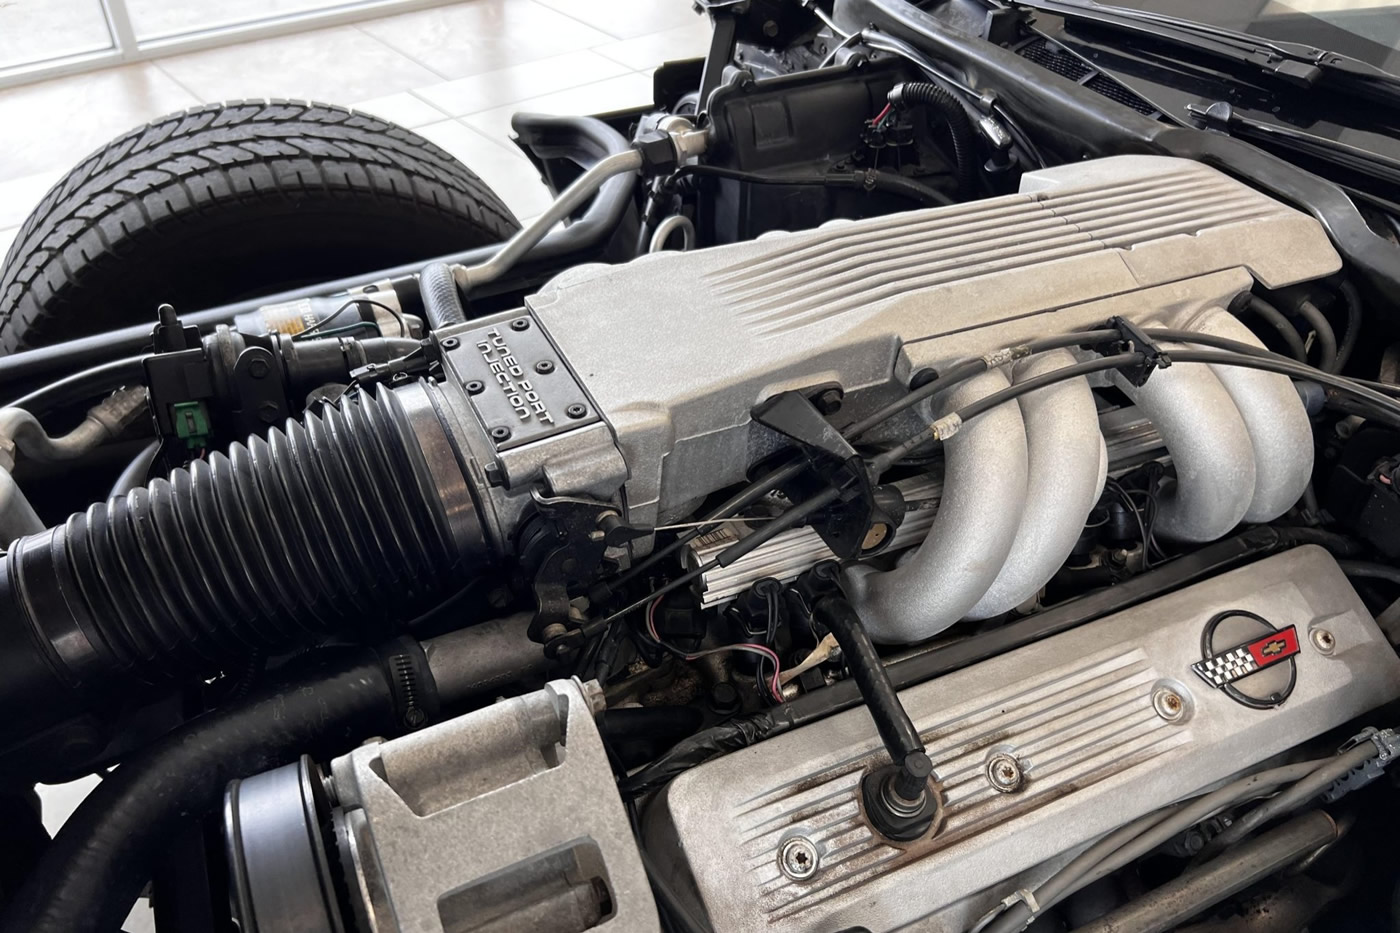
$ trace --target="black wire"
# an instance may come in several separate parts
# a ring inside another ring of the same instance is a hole
[[[682,166],[669,176],[668,185],[686,177],[713,177],[755,184],[779,186],[808,186],[845,187],[859,189],[868,188],[905,196],[931,206],[951,206],[954,202],[950,197],[941,192],[901,175],[874,170],[846,173],[835,172],[785,175],[774,175],[750,172],[720,166],[695,164]]]
[[[301,340],[321,329],[349,308],[361,302],[386,311],[394,317],[399,327],[399,337],[404,338],[410,336],[405,317],[401,311],[377,300],[365,297],[356,297],[348,300],[333,312],[310,327],[305,329],[293,336],[293,340]]]

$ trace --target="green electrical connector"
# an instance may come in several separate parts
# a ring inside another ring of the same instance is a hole
[[[171,406],[172,418],[177,437],[184,439],[188,449],[195,450],[207,447],[211,432],[207,408],[202,401],[179,402]]]

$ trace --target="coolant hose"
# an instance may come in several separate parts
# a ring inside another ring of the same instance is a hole
[[[963,196],[970,197],[974,192],[976,157],[972,124],[960,101],[951,93],[939,85],[927,82],[908,82],[894,86],[887,99],[896,107],[925,105],[934,109],[943,119],[948,129],[954,160],[954,171],[958,190]]]
[[[427,265],[419,275],[419,288],[426,319],[431,330],[466,322],[466,316],[461,297],[451,270],[446,263],[438,262]]]
[[[218,807],[227,782],[281,765],[304,753],[322,756],[341,753],[369,736],[398,734],[402,730],[393,681],[387,670],[397,666],[399,654],[357,649],[296,679],[268,689],[233,710],[212,713],[185,724],[136,757],[127,759],[101,782],[67,820],[3,916],[0,933],[109,933],[119,928],[151,875],[153,863],[182,826],[190,825]],[[411,654],[417,647],[404,640],[404,654]]]
[[[31,733],[81,709],[129,697],[133,689],[216,673],[256,652],[275,650],[335,633],[380,639],[456,585],[463,560],[475,555],[478,543],[459,519],[472,509],[460,473],[447,477],[441,465],[448,435],[430,405],[413,401],[426,390],[415,386],[364,393],[229,449],[70,517],[64,525],[14,541],[0,569],[0,739]],[[443,504],[454,491],[468,505],[448,510]],[[434,451],[434,473],[424,450]]]

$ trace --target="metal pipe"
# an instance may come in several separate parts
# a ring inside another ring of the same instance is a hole
[[[1310,853],[1335,841],[1338,836],[1337,825],[1326,812],[1318,810],[1304,814],[1253,840],[1242,843],[1202,867],[1188,871],[1176,879],[1079,929],[1075,933],[1159,933],[1172,929],[1209,907],[1222,901],[1295,862]]]
[[[846,572],[848,594],[875,642],[906,643],[928,639],[961,619],[986,592],[1004,564],[1019,528],[1027,496],[1028,459],[1025,430],[1018,405],[1002,405],[973,420],[945,444],[944,494],[926,541],[896,568],[882,573],[858,564]],[[991,370],[966,381],[937,401],[943,415],[1010,386],[1001,370]]]
[[[693,222],[683,214],[677,214],[666,217],[659,223],[650,240],[649,247],[649,252],[659,252],[665,250],[667,242],[673,233],[680,231],[682,235],[682,242],[681,251],[691,250],[696,245],[696,232]]]
[[[629,149],[606,156],[586,171],[564,190],[547,209],[532,222],[518,232],[488,259],[471,265],[454,264],[451,269],[459,287],[469,295],[472,289],[500,278],[545,237],[556,224],[566,219],[578,208],[595,195],[605,182],[614,177],[640,171],[645,159],[639,150]]]
[[[1094,398],[1087,380],[1080,377],[1022,397],[1018,402],[1026,432],[1029,471],[1026,504],[1013,546],[992,585],[966,616],[971,619],[985,619],[1005,613],[1033,597],[1066,562],[1103,490],[1107,476],[1108,458]],[[1075,358],[1066,350],[1057,350],[1019,361],[1012,382],[1017,382],[1074,364]]]
[[[1253,494],[1242,520],[1253,523],[1268,522],[1282,515],[1301,498],[1312,474],[1314,455],[1312,428],[1306,411],[1290,379],[1283,375],[1224,365],[1211,365],[1210,369],[1228,392],[1244,422],[1253,452],[1255,479]],[[1265,350],[1264,344],[1244,325],[1222,308],[1209,308],[1199,313],[1182,315],[1176,321],[1178,328],[1234,340]],[[1195,364],[1181,364],[1190,369]]]
[[[528,631],[534,614],[526,612],[481,623],[424,641],[423,649],[440,698],[445,704],[482,696],[508,684],[545,673],[549,663],[540,644],[531,640]]]
[[[1254,454],[1245,420],[1220,379],[1209,366],[1174,365],[1154,372],[1143,386],[1134,386],[1120,374],[1114,373],[1111,380],[1147,415],[1163,436],[1176,468],[1176,478],[1159,494],[1156,530],[1170,540],[1200,543],[1220,538],[1240,523],[1252,503],[1256,482]],[[1156,321],[1147,321],[1149,327],[1162,326]]]

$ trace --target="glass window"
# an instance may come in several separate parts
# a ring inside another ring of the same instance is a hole
[[[100,0],[0,0],[0,69],[32,64],[70,56],[113,49],[113,41]]]
[[[230,3],[226,0],[125,0],[135,35],[140,41],[188,34],[206,30],[245,25],[304,13],[354,7],[361,4],[344,0],[241,0],[237,3]]]

